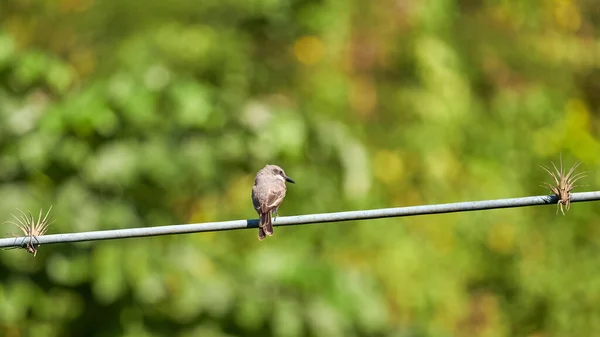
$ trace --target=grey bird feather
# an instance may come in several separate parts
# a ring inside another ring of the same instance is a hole
[[[282,168],[276,165],[267,165],[257,173],[252,191],[252,197],[253,205],[259,216],[259,224],[258,239],[262,241],[267,236],[273,235],[273,213],[277,217],[278,213],[278,209],[286,195],[286,182],[295,183],[291,178],[287,176]]]

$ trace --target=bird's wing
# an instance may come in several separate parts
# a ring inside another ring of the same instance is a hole
[[[261,209],[260,201],[256,191],[256,184],[252,189],[252,200],[254,208],[258,213]]]
[[[286,194],[286,190],[284,189],[278,189],[276,190],[269,190],[265,204],[265,206],[267,206],[262,209],[263,212],[269,212],[273,210],[279,206],[282,202]]]

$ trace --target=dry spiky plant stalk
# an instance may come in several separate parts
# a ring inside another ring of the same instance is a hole
[[[548,167],[540,165],[540,167],[546,171],[554,180],[554,185],[546,182],[541,186],[547,188],[558,197],[557,210],[556,214],[558,214],[559,208],[563,215],[565,215],[564,207],[568,211],[570,208],[571,190],[580,185],[574,185],[575,182],[582,178],[586,177],[585,172],[574,174],[574,172],[581,162],[575,163],[571,169],[565,174],[562,163],[562,154],[560,157],[560,171],[553,162],[551,162],[555,172],[554,172]]]
[[[42,219],[42,210],[41,208],[38,219],[36,222],[31,212],[26,213],[19,209],[18,209],[21,214],[21,218],[11,214],[17,222],[11,221],[4,221],[18,227],[24,234],[26,238],[20,247],[23,248],[28,252],[36,256],[37,250],[40,245],[37,237],[45,234],[48,228],[54,221],[51,217],[49,217],[52,205],[46,214]]]

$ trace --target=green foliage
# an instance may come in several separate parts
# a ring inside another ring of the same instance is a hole
[[[286,215],[545,194],[538,182],[549,178],[536,165],[556,161],[561,151],[566,166],[580,159],[591,173],[583,183],[593,190],[600,181],[594,173],[599,164],[598,35],[599,14],[594,2],[552,1],[493,2],[445,1],[202,1],[98,1],[28,2],[8,0],[0,15],[0,196],[0,220],[8,220],[17,209],[53,208],[56,221],[49,233],[58,233],[250,218],[256,217],[249,198],[255,172],[268,163],[281,165],[298,184],[290,186],[280,214]],[[282,228],[264,242],[257,242],[256,232],[247,230],[85,243],[41,246],[36,259],[19,249],[0,253],[0,335],[7,336],[550,336],[593,335],[600,332],[600,272],[595,263],[600,244],[595,203],[575,204],[566,216],[556,216],[554,206]],[[5,223],[3,233],[17,232]]]

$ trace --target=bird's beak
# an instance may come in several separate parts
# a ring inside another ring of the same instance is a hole
[[[295,185],[295,181],[289,177],[287,176],[285,176],[285,179],[287,182],[294,183]]]

